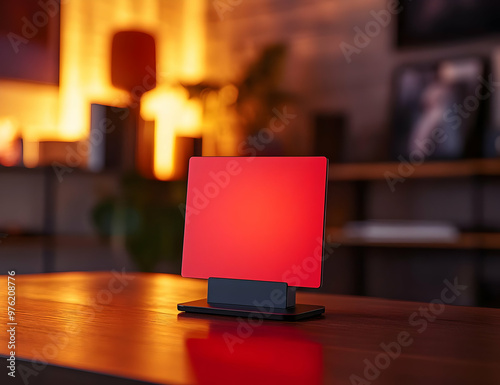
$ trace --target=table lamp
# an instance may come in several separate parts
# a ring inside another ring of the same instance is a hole
[[[125,120],[121,112],[113,115],[119,115],[123,122],[116,127],[120,128],[113,132],[113,136],[122,143],[121,154],[121,167],[127,171],[137,170],[143,175],[153,177],[153,149],[152,128],[148,126],[141,116],[141,99],[143,94],[156,88],[158,79],[157,80],[156,65],[157,59],[155,38],[150,34],[140,31],[120,31],[113,35],[111,50],[111,82],[114,87],[127,91],[130,96],[130,101],[127,107],[131,115],[130,119]],[[130,125],[133,120],[134,124]]]
[[[323,306],[295,303],[296,287],[320,288],[322,281],[322,266],[324,247],[325,218],[328,160],[324,157],[192,157],[189,162],[182,269],[182,277],[209,279],[207,299],[178,304],[178,310],[197,313],[240,316],[257,316],[261,318],[293,321],[320,315],[326,310]]]

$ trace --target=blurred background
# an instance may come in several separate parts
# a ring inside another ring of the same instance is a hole
[[[323,155],[330,159],[326,242],[339,247],[325,260],[323,292],[426,301],[439,298],[445,279],[469,286],[455,304],[500,307],[500,100],[498,94],[500,59],[500,4],[492,0],[351,1],[331,0],[105,0],[22,0],[0,4],[0,269],[16,269],[18,273],[113,270],[180,273],[187,163],[190,156]]]

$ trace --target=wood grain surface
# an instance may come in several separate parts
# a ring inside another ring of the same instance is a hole
[[[436,304],[416,303],[357,297],[299,293],[298,302],[326,305],[325,317],[295,323],[213,316],[191,315],[177,312],[176,303],[204,298],[206,294],[206,281],[161,274],[127,274],[107,272],[103,273],[64,273],[16,277],[16,356],[31,360],[29,370],[42,372],[46,362],[54,365],[162,384],[369,384],[500,384],[500,310],[440,305],[441,293],[436,293]],[[0,297],[3,308],[0,319],[4,326],[7,322],[7,278],[3,276]],[[3,332],[0,338],[0,354],[8,356],[7,333]],[[10,383],[6,368],[0,374],[0,384]],[[454,296],[449,289],[445,296],[448,301]],[[384,346],[391,352],[392,358],[382,350]]]

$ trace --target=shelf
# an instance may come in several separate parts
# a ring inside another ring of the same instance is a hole
[[[338,243],[345,246],[374,247],[401,248],[424,248],[447,249],[477,249],[500,250],[500,232],[496,233],[462,233],[456,241],[450,242],[438,242],[434,241],[424,242],[403,242],[381,241],[376,241],[359,238],[346,237],[341,228],[334,228],[328,227],[325,234],[327,243]]]
[[[500,159],[472,159],[465,160],[434,162],[429,162],[414,166],[407,164],[405,165],[399,162],[367,163],[339,164],[331,164],[329,170],[329,180],[334,181],[378,180],[385,180],[387,175],[403,177],[404,178],[440,178],[469,177],[485,175],[500,175]]]
[[[0,239],[0,246],[12,246],[16,247],[40,245],[41,246],[49,239],[57,246],[71,246],[78,247],[101,242],[98,236],[92,234],[70,235],[55,235],[50,237],[40,234],[31,234],[29,235],[10,235]]]
[[[332,227],[328,227],[325,234],[327,243],[338,243],[344,246],[377,247],[398,248],[425,248],[448,249],[479,249],[500,250],[500,232],[496,233],[472,233],[470,232],[462,233],[459,239],[453,242],[403,242],[381,241],[366,240],[361,238],[346,237],[341,228]],[[101,242],[96,235],[58,235],[53,238],[56,245],[85,245],[89,243]],[[45,240],[45,236],[38,235],[34,236],[11,236],[7,238],[0,239],[5,246],[15,246],[32,245],[41,243]]]
[[[481,174],[479,175],[500,175],[500,159],[485,159],[481,160]]]
[[[39,175],[50,174],[57,178],[57,176],[52,166],[39,166],[30,168],[21,166],[13,166],[9,167],[0,165],[0,174],[18,174]],[[110,175],[120,175],[121,171],[107,169],[96,172],[84,168],[76,167],[68,167],[72,172],[68,171],[65,175],[81,175],[85,176]]]

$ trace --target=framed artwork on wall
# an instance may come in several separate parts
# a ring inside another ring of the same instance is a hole
[[[457,42],[488,36],[500,36],[500,2],[493,0],[400,0],[401,11],[398,16],[397,46],[401,48]]]
[[[455,159],[480,156],[486,113],[491,94],[485,74],[488,62],[478,57],[443,60],[435,63],[426,64],[406,65],[397,70],[394,79],[393,121],[391,150],[393,159],[408,158],[414,157],[419,160]]]
[[[32,0],[0,1],[0,78],[17,79],[52,84],[59,84],[59,58],[60,36],[60,5],[58,1],[50,2],[40,2]]]

